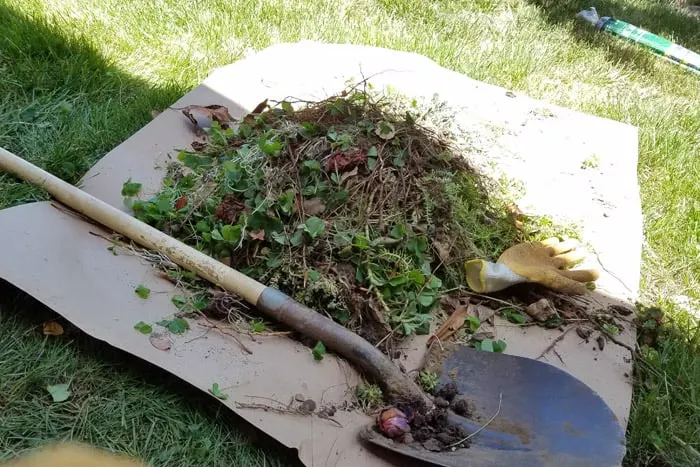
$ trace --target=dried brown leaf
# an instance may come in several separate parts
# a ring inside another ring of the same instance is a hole
[[[593,329],[587,326],[580,326],[576,328],[576,332],[579,337],[585,340],[587,340],[590,336],[593,330]]]
[[[224,127],[233,120],[233,118],[226,107],[219,105],[209,105],[207,106],[191,105],[183,108],[182,112],[197,128],[202,129],[210,128],[213,121],[220,123]]]
[[[342,175],[340,180],[341,184],[345,183],[345,181],[352,177],[357,176],[358,174],[358,167],[355,167],[354,169],[350,171],[345,173]]]
[[[543,322],[553,317],[557,317],[558,315],[557,311],[549,300],[543,298],[531,304],[525,308],[526,313],[530,316],[535,320],[539,322]]]
[[[61,324],[54,321],[51,321],[43,323],[43,334],[49,336],[60,336],[64,334],[64,330]]]
[[[167,351],[172,347],[172,343],[168,337],[158,334],[152,334],[149,338],[151,345],[157,349],[163,351]]]
[[[188,197],[186,195],[182,195],[175,203],[175,209],[178,210],[183,208],[187,205],[188,201]]]
[[[303,201],[303,211],[306,215],[311,216],[315,216],[324,212],[326,207],[324,202],[322,198],[310,198],[312,199],[307,199]]]
[[[437,241],[433,241],[432,245],[436,251],[440,260],[444,263],[449,263],[450,255],[450,250],[449,246],[443,243]]]
[[[255,115],[262,113],[268,106],[268,99],[265,99],[265,100],[259,103],[253,110],[253,111],[249,113]]]
[[[481,305],[475,305],[473,308],[474,310],[472,314],[478,318],[481,323],[487,323],[485,322],[493,323],[493,318],[495,314],[495,310],[485,306]]]
[[[426,345],[430,345],[436,339],[443,341],[450,337],[464,325],[466,318],[469,313],[470,305],[463,305],[457,307],[451,315],[428,340]]]

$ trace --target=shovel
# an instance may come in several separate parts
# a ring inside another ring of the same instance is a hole
[[[595,392],[574,377],[545,363],[524,358],[477,351],[466,347],[456,346],[442,355],[441,381],[453,381],[475,407],[473,421],[450,413],[452,421],[463,426],[467,433],[472,433],[470,449],[436,452],[396,443],[371,430],[364,432],[364,438],[372,444],[438,465],[452,466],[461,465],[593,465],[598,466],[619,465],[624,454],[624,435],[611,410]],[[165,254],[175,263],[230,292],[236,293],[262,313],[313,339],[323,341],[327,347],[353,364],[369,378],[381,385],[388,399],[418,406],[432,404],[419,387],[387,357],[367,341],[326,317],[300,304],[276,289],[270,288],[161,232],[0,148],[0,168],[44,189],[59,201],[90,219],[130,239],[143,247]]]

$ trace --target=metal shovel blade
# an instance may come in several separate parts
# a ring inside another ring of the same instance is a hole
[[[464,466],[492,466],[515,465],[523,467],[534,466],[620,466],[625,453],[624,433],[614,414],[598,394],[576,378],[549,364],[527,358],[479,351],[465,346],[455,346],[448,351],[441,368],[440,383],[456,382],[461,395],[473,405],[472,415],[467,419],[450,412],[451,420],[462,425],[467,433],[472,433],[484,425],[494,414],[499,413],[488,426],[473,437],[469,448],[432,452],[419,446],[397,443],[377,433],[365,437],[371,443],[432,464],[451,467]]]

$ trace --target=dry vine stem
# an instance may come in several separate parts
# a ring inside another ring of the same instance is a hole
[[[83,215],[149,249],[166,255],[180,266],[197,274],[204,279],[230,292],[237,293],[264,314],[315,340],[321,341],[328,347],[366,373],[369,378],[381,385],[389,399],[423,406],[427,402],[427,398],[418,386],[405,375],[378,349],[361,337],[326,317],[302,305],[280,291],[265,285],[225,265],[205,254],[173,238],[54,176],[0,147],[0,169],[43,189],[59,201]]]

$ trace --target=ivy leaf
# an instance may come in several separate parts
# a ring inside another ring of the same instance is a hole
[[[353,246],[359,249],[364,250],[368,249],[371,245],[369,240],[365,237],[362,235],[356,235],[353,240]]]
[[[311,267],[308,271],[308,277],[311,281],[315,281],[319,279],[320,277],[320,273],[316,270],[312,268]]]
[[[69,389],[69,382],[64,384],[48,385],[46,388],[51,396],[54,403],[58,403],[63,402],[69,399],[72,393]]]
[[[516,312],[512,309],[507,308],[502,311],[503,317],[512,322],[519,324],[525,324],[528,318],[520,313]]]
[[[205,220],[201,220],[196,223],[195,228],[198,232],[203,233],[207,233],[211,232],[211,227],[207,221]]]
[[[371,158],[375,158],[378,156],[378,152],[376,147],[374,146],[372,146],[367,152],[367,157]]]
[[[392,278],[389,282],[389,284],[393,286],[403,285],[409,281],[409,278],[407,274],[402,274]]]
[[[157,324],[166,328],[174,334],[182,334],[186,331],[190,329],[189,323],[182,318],[177,318],[170,320],[160,320]]]
[[[202,169],[206,169],[212,167],[212,162],[211,158],[199,156],[195,154],[184,151],[181,151],[177,156],[180,161],[187,167],[196,172]]]
[[[289,190],[279,196],[279,202],[278,206],[282,211],[283,213],[288,215],[292,213],[294,208],[295,195],[296,195],[295,191]]]
[[[425,276],[420,270],[416,269],[412,270],[408,273],[408,275],[409,279],[413,281],[414,283],[420,287],[422,287],[425,283]]]
[[[426,287],[434,290],[439,289],[442,285],[442,281],[437,277],[433,275],[431,275],[430,279]]]
[[[352,232],[348,231],[342,231],[334,234],[333,240],[336,246],[342,247],[351,245],[353,239]]]
[[[428,245],[427,237],[423,236],[417,236],[408,240],[407,245],[407,249],[411,252],[417,257],[421,258],[426,250]]]
[[[389,235],[394,238],[397,239],[402,239],[405,237],[406,231],[406,226],[403,224],[396,224],[392,229]]]
[[[145,286],[141,284],[135,288],[135,292],[139,297],[143,299],[147,299],[149,297],[151,290]]]
[[[283,264],[283,259],[281,255],[273,254],[267,259],[266,263],[266,267],[274,269],[276,268]]]
[[[174,305],[179,309],[181,309],[185,306],[186,302],[186,300],[184,296],[180,295],[175,295],[177,296],[173,296],[171,300]]]
[[[213,383],[212,387],[208,390],[210,394],[221,400],[226,400],[228,397],[228,395],[222,392],[221,391],[219,387],[218,383]]]
[[[498,340],[498,341],[493,343],[493,346],[494,352],[498,353],[502,353],[505,349],[506,347],[506,343],[502,340]]]
[[[211,231],[211,238],[217,241],[223,241],[223,237],[221,233],[218,229],[215,229]]]
[[[323,360],[324,357],[326,353],[326,349],[324,344],[320,341],[318,341],[312,350],[312,353],[315,360],[319,361]]]
[[[368,157],[367,162],[367,163],[369,170],[374,170],[374,169],[376,166],[377,159],[376,158]]]
[[[286,236],[285,232],[272,232],[271,235],[272,239],[276,241],[278,243],[282,245],[284,245],[288,244],[288,240]]]
[[[494,347],[493,342],[490,338],[485,338],[480,342],[479,346],[480,350],[490,352],[494,352]]]
[[[308,218],[304,225],[304,231],[308,233],[311,238],[315,238],[320,235],[325,231],[325,222],[321,219],[315,216],[311,216],[313,217]]]
[[[428,293],[424,292],[418,297],[418,301],[422,306],[427,307],[431,306],[435,301],[435,295]]]
[[[221,228],[221,235],[224,241],[232,245],[238,245],[241,240],[242,236],[242,227],[239,225],[226,225]]]
[[[136,196],[140,191],[142,187],[141,183],[132,182],[130,177],[122,186],[121,195],[127,197]]]
[[[319,162],[316,160],[308,160],[310,161],[305,161],[302,163],[302,167],[310,172],[316,172],[321,170],[321,166]]]
[[[309,139],[317,135],[318,131],[317,127],[314,125],[308,122],[302,122],[300,130],[299,128],[299,133],[303,138],[308,139]]]
[[[261,319],[254,319],[250,321],[250,324],[251,332],[256,333],[261,333],[265,331],[266,327],[264,321]]]
[[[386,121],[382,120],[377,125],[375,131],[376,135],[385,140],[391,139],[395,136],[396,132],[394,126],[390,123]]]
[[[152,326],[142,321],[140,321],[134,325],[134,329],[138,331],[143,334],[151,334],[152,332]]]
[[[281,102],[281,106],[284,112],[288,114],[293,114],[294,110],[292,104],[286,101]]]
[[[469,315],[471,316],[469,316],[465,317],[468,323],[470,331],[473,333],[477,331],[481,325],[480,319],[478,317]]]
[[[297,229],[290,239],[289,241],[292,246],[298,246],[302,243],[303,239],[303,229]]]
[[[278,155],[282,148],[282,144],[278,141],[274,140],[269,140],[263,137],[258,140],[258,146],[265,154],[270,155]]]

